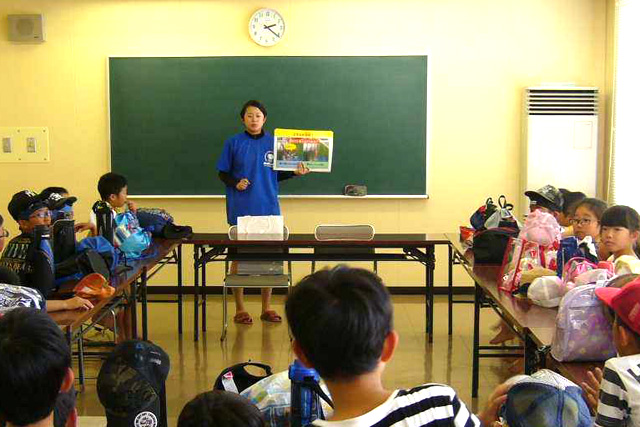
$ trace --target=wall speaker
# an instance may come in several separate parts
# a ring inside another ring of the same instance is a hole
[[[16,42],[23,42],[40,43],[45,41],[44,16],[41,14],[21,14],[17,15],[8,15],[9,31],[9,40]]]

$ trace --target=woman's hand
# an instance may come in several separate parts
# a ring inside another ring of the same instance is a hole
[[[247,189],[250,184],[249,180],[245,178],[242,178],[236,185],[236,189],[240,191],[243,191]]]
[[[299,176],[308,174],[310,171],[308,167],[302,162],[299,162],[297,168],[294,172],[295,175]]]

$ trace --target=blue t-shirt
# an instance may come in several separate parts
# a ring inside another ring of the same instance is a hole
[[[265,132],[260,138],[252,138],[247,132],[241,132],[225,141],[222,153],[217,165],[219,171],[228,173],[236,180],[247,178],[250,184],[246,190],[240,191],[233,187],[226,186],[226,198],[227,218],[229,225],[236,225],[238,216],[280,215],[280,210],[278,198],[278,192],[279,188],[277,171],[273,170],[274,155],[273,150],[273,135]]]

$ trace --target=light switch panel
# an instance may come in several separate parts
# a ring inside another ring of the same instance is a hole
[[[26,148],[28,153],[36,153],[37,151],[37,141],[35,137],[27,137],[26,140],[27,144]]]
[[[0,163],[44,163],[50,161],[49,152],[49,129],[45,127],[0,127],[0,140],[2,144],[0,150]]]
[[[2,152],[7,154],[12,152],[12,141],[11,137],[3,137],[2,140]]]

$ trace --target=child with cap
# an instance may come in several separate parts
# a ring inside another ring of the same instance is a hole
[[[562,193],[555,187],[551,185],[546,185],[535,191],[529,190],[524,193],[530,200],[530,205],[529,207],[531,212],[538,209],[542,210],[553,215],[557,220],[562,212],[564,203]]]
[[[19,226],[21,234],[13,238],[7,245],[0,258],[0,266],[14,272],[19,277],[20,285],[37,289],[46,299],[54,289],[55,275],[53,254],[48,240],[50,220],[50,213],[45,202],[41,196],[27,190],[15,194],[9,203],[8,210]],[[52,300],[47,302],[47,311],[90,309],[94,305],[89,301],[79,297],[75,297],[65,300]]]
[[[514,427],[590,427],[592,423],[589,408],[584,400],[581,389],[576,384],[556,373],[545,368],[531,375],[520,375],[512,378],[505,383],[510,386],[506,401],[500,410],[500,421],[493,426]]]
[[[58,325],[46,314],[30,308],[17,308],[0,317],[0,397],[0,419],[6,422],[9,427],[37,425],[47,427],[54,427],[54,409],[58,405],[58,414],[67,419],[63,425],[60,419],[55,425],[75,426],[74,410],[68,407],[72,404],[74,375],[71,369],[71,353],[65,337]],[[72,394],[60,399],[63,393]]]
[[[613,325],[613,338],[619,356],[606,361],[603,371],[591,376],[589,384],[583,384],[587,393],[588,400],[593,407],[597,399],[595,426],[605,427],[640,425],[640,278],[636,278],[621,288],[611,287],[596,288],[595,292],[598,298],[615,313]]]
[[[165,351],[156,345],[146,341],[130,340],[117,345],[105,361],[102,366],[97,379],[97,390],[99,399],[105,409],[108,427],[167,427],[167,416],[165,384],[170,368],[169,357]]]
[[[224,427],[229,426],[262,427],[266,425],[263,417],[259,409],[246,398],[235,393],[219,390],[214,390],[199,394],[184,406],[178,419],[177,427]]]
[[[74,219],[73,204],[77,201],[76,197],[70,195],[67,189],[63,187],[46,187],[40,194],[46,201],[51,212],[52,222],[53,223],[59,219]],[[98,235],[94,224],[88,223],[76,223],[74,226],[75,231],[78,232],[89,231],[91,236]]]
[[[414,426],[469,426],[488,425],[497,420],[497,410],[506,398],[506,385],[499,386],[492,395],[486,408],[477,417],[470,412],[451,387],[439,384],[425,384],[406,390],[386,390],[382,383],[382,375],[386,365],[392,358],[398,343],[398,334],[393,328],[393,308],[388,290],[377,275],[367,270],[339,266],[331,270],[322,270],[308,276],[295,286],[286,301],[286,313],[293,339],[293,351],[301,363],[316,370],[326,383],[335,406],[333,416],[329,421],[315,420],[313,426],[371,426],[375,425]]]

